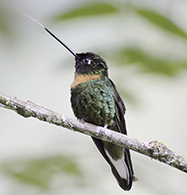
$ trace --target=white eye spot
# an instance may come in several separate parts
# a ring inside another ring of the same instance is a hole
[[[89,58],[88,64],[91,64],[91,60]]]
[[[85,63],[90,65],[91,63],[91,59],[88,59],[88,58],[84,60],[84,64]]]

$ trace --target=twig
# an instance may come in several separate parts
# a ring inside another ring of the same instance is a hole
[[[16,112],[20,115],[24,117],[34,117],[40,120],[67,128],[68,129],[80,132],[102,140],[110,142],[120,146],[123,146],[130,149],[160,161],[187,173],[187,160],[183,157],[177,154],[166,147],[163,143],[156,141],[152,141],[148,143],[139,140],[111,130],[98,126],[93,125],[85,122],[79,122],[78,120],[72,119],[43,107],[35,104],[30,101],[25,102],[20,100],[15,97],[11,97],[0,93],[0,106],[4,108],[10,109]]]

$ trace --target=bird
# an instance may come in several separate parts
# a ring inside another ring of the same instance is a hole
[[[112,81],[108,76],[108,68],[106,62],[98,55],[91,52],[87,52],[85,53],[74,53],[75,59],[75,74],[73,83],[71,85],[71,105],[75,116],[79,119],[99,126],[106,127],[112,130],[119,132],[123,134],[127,134],[125,120],[124,116],[126,109],[114,83]],[[98,149],[110,166],[113,174],[115,177],[120,187],[124,190],[130,190],[132,186],[132,183],[135,179],[129,149],[115,145],[111,143],[92,137],[93,140]]]
[[[124,116],[126,111],[126,109],[123,101],[119,94],[115,85],[108,75],[108,67],[105,61],[98,55],[92,52],[80,53],[75,52],[55,35],[54,33],[37,21],[28,15],[23,13],[25,15],[30,18],[41,26],[54,38],[68,50],[75,58],[75,72],[74,79],[71,85],[71,95],[70,99],[73,112],[77,119],[99,126],[101,126],[123,134],[127,134],[126,124]],[[100,152],[111,168],[113,174],[117,181],[119,185],[123,190],[128,191],[131,189],[133,181],[137,179],[134,175],[130,152],[129,149],[92,137],[93,141]]]

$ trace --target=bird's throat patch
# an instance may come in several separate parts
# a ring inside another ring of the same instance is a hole
[[[75,75],[73,83],[71,85],[71,89],[75,88],[78,84],[89,81],[96,79],[98,79],[102,77],[98,75]]]

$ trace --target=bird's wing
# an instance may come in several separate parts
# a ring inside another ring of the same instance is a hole
[[[126,127],[126,125],[124,115],[126,111],[126,109],[122,99],[121,98],[114,83],[110,80],[111,85],[112,89],[114,92],[115,108],[115,120],[116,124],[118,127],[118,131],[124,134],[127,134]]]
[[[123,134],[127,134],[126,125],[124,116],[126,109],[122,99],[121,98],[114,83],[110,80],[111,83],[114,91],[115,107],[115,121],[118,131],[122,133]],[[124,170],[126,167],[126,171],[130,172],[126,175],[130,176],[128,177],[129,181],[121,181],[125,183],[126,183],[124,187],[127,189],[130,189],[131,187],[134,176],[132,165],[131,158],[130,154],[129,149],[124,148],[124,155],[122,160],[126,163],[125,164]],[[113,171],[114,175],[116,174]],[[120,184],[123,185],[123,184],[124,183]],[[122,185],[121,187],[123,188]]]
[[[99,150],[103,156],[110,165],[113,173],[117,180],[120,186],[121,187],[125,190],[130,190],[134,176],[133,178],[133,171],[130,154],[129,149],[123,148],[123,152],[122,159],[115,160],[113,159],[105,148],[103,144],[103,141],[100,140],[95,138],[92,138],[96,145]],[[124,134],[127,134],[125,120],[124,115],[126,110],[123,102],[114,84],[111,80],[109,80],[111,88],[114,92],[115,106],[115,115],[114,119],[115,123],[115,127],[109,126],[108,128],[110,129],[115,128],[115,130]],[[123,177],[121,176],[124,175]]]

